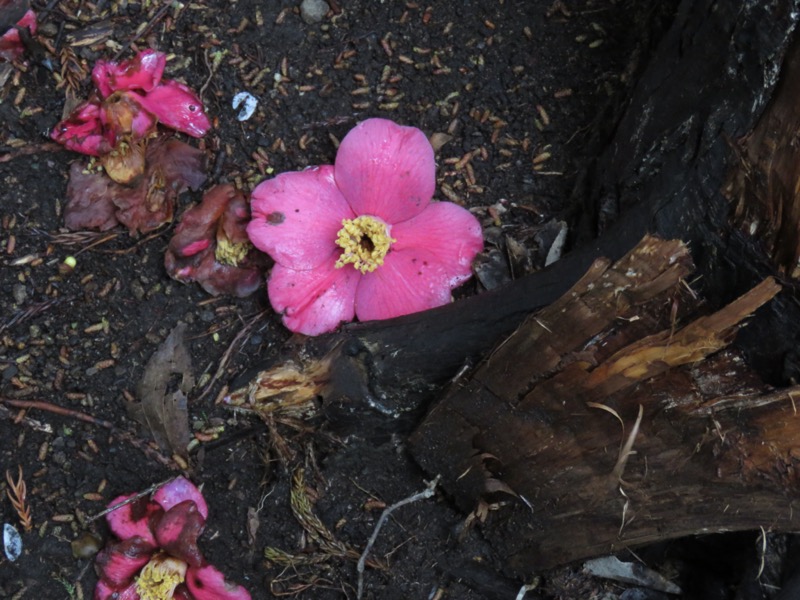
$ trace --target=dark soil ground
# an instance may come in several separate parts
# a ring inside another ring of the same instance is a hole
[[[265,425],[255,417],[233,413],[215,401],[225,385],[247,369],[273,361],[290,335],[269,307],[264,289],[247,299],[211,298],[198,286],[171,281],[162,264],[172,226],[135,239],[120,228],[111,236],[65,234],[62,220],[68,167],[78,156],[48,143],[47,133],[62,118],[65,90],[41,59],[79,83],[84,98],[92,85],[87,73],[96,59],[152,47],[170,54],[167,75],[200,90],[215,128],[199,145],[206,151],[210,184],[231,181],[246,192],[270,174],[333,161],[337,141],[359,120],[376,115],[452,137],[438,152],[438,198],[464,203],[480,218],[486,233],[485,268],[481,282],[467,285],[468,295],[541,265],[562,221],[574,218],[573,188],[610,128],[608,107],[619,106],[675,4],[628,0],[440,0],[420,3],[394,0],[337,0],[321,23],[304,23],[296,0],[203,0],[169,5],[129,0],[57,0],[32,3],[41,12],[40,49],[21,64],[0,64],[0,389],[2,399],[47,403],[27,410],[0,404],[0,471],[23,469],[35,529],[23,534],[24,553],[14,564],[0,557],[0,598],[41,599],[90,598],[96,579],[91,558],[75,558],[71,542],[92,533],[103,541],[109,536],[103,519],[92,520],[117,495],[141,490],[177,474],[126,410],[149,359],[178,323],[184,322],[197,384],[189,399],[190,424],[199,441],[187,471],[203,489],[212,511],[201,545],[209,560],[258,598],[286,595],[301,598],[356,598],[356,561],[334,557],[309,566],[266,564],[265,546],[310,556],[315,550],[289,508],[293,467],[306,466],[306,489],[316,514],[344,542],[362,551],[384,507],[425,488],[425,477],[407,455],[402,434],[377,447],[354,435],[342,440],[317,421],[302,432],[281,430],[296,462],[287,465]],[[476,528],[463,533],[464,518],[439,495],[396,510],[378,538],[372,554],[383,566],[365,571],[365,598],[514,598],[523,582],[506,577]],[[528,598],[617,598],[627,590],[569,568],[543,576]],[[239,123],[230,101],[241,90],[260,99],[255,116]],[[507,237],[525,249],[525,259],[509,267],[505,261]],[[0,519],[19,525],[3,492]],[[182,195],[179,211],[200,199],[198,193]],[[67,255],[78,259],[73,271],[61,266]],[[213,55],[224,52],[216,68]]]

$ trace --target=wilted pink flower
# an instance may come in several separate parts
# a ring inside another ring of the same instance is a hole
[[[210,122],[203,109],[202,102],[190,88],[176,81],[162,79],[167,57],[163,53],[148,49],[138,53],[133,59],[120,62],[99,60],[91,73],[98,93],[79,106],[53,129],[51,137],[71,150],[105,159],[104,165],[112,178],[119,183],[128,183],[142,172],[140,166],[143,149],[137,143],[155,130],[156,122],[194,137],[202,137],[210,129]]]
[[[267,258],[255,249],[248,239],[245,228],[250,219],[250,211],[246,196],[229,184],[220,184],[209,189],[204,195],[201,203],[184,212],[165,253],[165,268],[171,278],[184,282],[196,281],[211,295],[230,294],[239,297],[248,296],[262,285]]]
[[[175,598],[183,600],[250,600],[250,595],[243,587],[227,582],[222,573],[206,562],[197,545],[197,539],[203,530],[208,513],[208,507],[200,491],[185,478],[180,477],[157,489],[151,500],[140,498],[112,511],[106,517],[111,530],[120,539],[106,546],[97,556],[96,563],[99,579],[94,595],[95,600],[147,600],[156,598],[163,600]],[[136,495],[122,495],[111,502],[116,505]]]
[[[451,301],[451,290],[471,277],[471,262],[483,245],[480,224],[466,209],[450,202],[431,202],[435,187],[435,164],[432,146],[420,130],[381,119],[369,119],[354,127],[341,142],[334,165],[325,165],[298,172],[284,173],[255,187],[251,201],[252,219],[247,232],[255,246],[271,255],[275,262],[267,287],[272,307],[283,314],[284,324],[291,330],[310,335],[324,333],[357,316],[361,320],[385,319],[441,306]]]
[[[149,232],[172,220],[177,197],[187,189],[198,190],[205,180],[204,152],[169,136],[160,136],[147,144],[143,157],[143,174],[129,185],[123,185],[115,182],[101,170],[91,169],[77,160],[71,165],[66,193],[67,201],[64,211],[64,220],[66,227],[72,230],[90,229],[107,230],[121,223],[127,227],[132,234]]]
[[[36,14],[31,10],[27,10],[20,20],[10,29],[0,36],[0,58],[10,62],[21,56],[25,49],[19,29],[27,29],[31,35],[35,34],[37,30],[37,21]]]

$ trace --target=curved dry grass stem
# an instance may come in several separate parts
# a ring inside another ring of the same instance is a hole
[[[27,488],[24,480],[22,467],[18,464],[18,478],[15,482],[8,470],[6,470],[6,477],[9,487],[6,491],[8,497],[19,518],[24,529],[27,533],[33,529],[30,506],[27,502]]]

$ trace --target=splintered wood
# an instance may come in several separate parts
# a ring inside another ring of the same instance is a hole
[[[429,473],[442,475],[442,485],[464,510],[487,519],[484,532],[511,567],[521,574],[650,542],[697,533],[752,528],[797,529],[800,524],[792,509],[800,487],[795,469],[800,456],[800,423],[792,397],[800,390],[775,390],[763,385],[729,344],[747,317],[779,293],[781,287],[769,278],[717,312],[704,310],[685,281],[693,266],[683,243],[647,237],[615,265],[600,259],[570,291],[550,306],[531,316],[478,367],[467,382],[457,382],[412,436],[412,452]]]

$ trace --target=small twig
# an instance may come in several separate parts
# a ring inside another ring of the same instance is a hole
[[[93,516],[86,519],[86,523],[90,523],[124,506],[151,494],[168,483],[172,482],[176,478],[171,478],[155,484],[154,484],[142,491],[122,501],[108,507],[104,510]]]
[[[617,462],[613,470],[613,475],[616,480],[622,482],[622,476],[629,457],[634,453],[632,449],[642,421],[643,415],[643,406],[640,404],[637,418],[631,431],[624,445],[620,450]]]
[[[20,415],[24,415],[24,410],[14,413],[4,406],[0,406],[0,418],[14,420],[15,424],[21,423],[32,428],[33,430],[49,434],[53,434],[53,429],[49,424],[24,416],[20,418]]]
[[[0,396],[0,404],[24,409],[37,409],[72,418],[94,425],[102,427],[110,431],[119,438],[124,440],[140,450],[146,455],[172,470],[185,472],[175,461],[165,456],[147,444],[128,433],[118,428],[112,423],[81,412],[65,408],[43,401],[14,399]]]
[[[18,478],[16,483],[7,469],[6,472],[6,477],[9,487],[6,491],[9,499],[18,516],[23,527],[26,532],[31,531],[33,527],[31,515],[30,506],[27,502],[27,488],[24,480],[22,467],[18,464]]]
[[[266,310],[258,313],[243,326],[228,346],[220,360],[213,376],[198,396],[194,401],[198,402],[204,398],[211,390],[220,378],[224,375],[226,366],[237,346],[248,338],[254,325],[262,321],[266,314]]]
[[[66,150],[63,145],[53,142],[45,142],[38,144],[28,144],[20,148],[4,153],[0,154],[0,163],[5,163],[20,157],[43,152],[58,152]]]
[[[426,489],[411,496],[401,500],[385,508],[379,519],[371,536],[357,564],[358,582],[357,596],[358,600],[362,599],[363,589],[363,576],[368,555],[375,543],[381,528],[392,512],[401,507],[414,502],[432,497],[440,479],[439,475],[435,479],[428,483]]]

